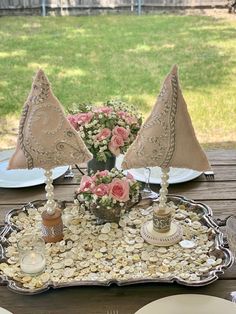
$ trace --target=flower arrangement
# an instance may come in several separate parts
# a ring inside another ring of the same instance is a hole
[[[76,198],[84,209],[88,209],[92,211],[95,215],[102,219],[106,221],[115,221],[119,220],[120,214],[121,211],[127,209],[140,200],[140,184],[133,177],[129,172],[125,177],[122,171],[113,168],[110,172],[107,170],[102,171],[98,171],[95,175],[91,176],[84,175],[81,180],[80,185],[76,193]]]
[[[71,124],[80,134],[88,148],[96,160],[105,162],[110,157],[117,156],[121,153],[125,153],[127,149],[134,140],[141,126],[142,122],[141,115],[137,113],[134,107],[118,100],[113,100],[99,106],[94,106],[90,104],[82,104],[77,106],[72,110],[70,112],[68,119]]]

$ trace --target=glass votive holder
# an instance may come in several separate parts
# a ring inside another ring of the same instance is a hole
[[[236,218],[235,216],[231,216],[227,219],[226,224],[226,232],[228,244],[230,249],[234,256],[235,259],[236,257]]]
[[[46,263],[45,254],[45,243],[43,239],[41,237],[33,235],[28,235],[30,236],[25,236],[21,238],[18,242],[18,248],[20,260],[20,267],[22,271],[23,272],[32,276],[37,275],[43,272],[45,268]]]

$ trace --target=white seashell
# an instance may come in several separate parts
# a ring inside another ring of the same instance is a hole
[[[183,240],[179,242],[179,244],[182,248],[186,248],[186,249],[195,247],[195,243],[193,241],[187,240]]]

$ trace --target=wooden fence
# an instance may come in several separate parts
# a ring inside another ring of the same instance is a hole
[[[47,14],[68,14],[88,14],[94,11],[118,11],[123,10],[136,12],[138,5],[138,0],[0,0],[0,15],[34,14],[41,14],[43,1],[44,2]],[[200,9],[209,8],[223,8],[227,6],[229,0],[142,0],[142,10],[169,9],[179,9],[196,8]]]

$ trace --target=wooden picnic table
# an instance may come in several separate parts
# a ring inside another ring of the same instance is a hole
[[[236,267],[234,266],[224,273],[218,280],[207,286],[199,287],[188,287],[177,284],[141,284],[119,287],[115,285],[108,287],[78,287],[64,288],[55,290],[51,289],[47,292],[38,295],[30,296],[19,295],[8,290],[6,286],[0,286],[0,305],[16,314],[40,314],[76,313],[81,314],[106,314],[108,309],[118,309],[120,314],[133,314],[141,307],[150,302],[163,297],[178,294],[185,294],[192,293],[216,296],[223,298],[228,298],[231,291],[236,291]],[[182,195],[190,199],[208,204],[212,209],[214,214],[214,218],[223,218],[236,213],[236,150],[214,150],[207,153],[215,174],[215,181],[206,181],[204,174],[192,181],[175,185],[171,185],[169,189],[170,194]],[[8,189],[0,188],[0,223],[3,223],[5,215],[11,208],[18,208],[30,201],[45,199],[44,185],[18,189]],[[77,169],[73,169],[76,174],[74,179],[65,179],[62,177],[54,181],[55,191],[55,197],[59,200],[72,200],[75,188],[78,186],[78,180],[81,175]],[[159,188],[158,184],[151,187],[157,191]]]

